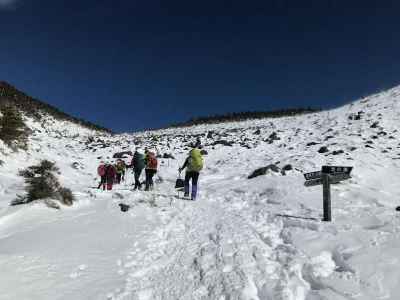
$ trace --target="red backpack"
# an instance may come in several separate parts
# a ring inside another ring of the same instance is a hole
[[[97,172],[98,170],[98,175],[100,176],[104,176],[106,174],[106,170],[105,165],[103,165],[103,164],[99,166]]]
[[[147,164],[147,168],[150,169],[157,170],[158,164],[157,158],[156,157],[154,153],[150,152],[148,153]]]

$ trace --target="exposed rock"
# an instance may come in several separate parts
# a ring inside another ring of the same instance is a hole
[[[312,146],[320,144],[315,142],[314,142],[310,142],[306,144],[307,147]]]
[[[120,203],[119,206],[122,212],[126,212],[130,209],[130,205],[124,204],[125,203]]]
[[[124,158],[125,155],[133,156],[133,153],[130,151],[126,151],[122,152],[119,152],[114,154],[113,157],[114,158]]]
[[[349,118],[348,116],[349,120],[361,120],[362,116],[365,113],[362,111],[360,111],[356,114],[354,114],[354,113],[350,115],[349,114]]]
[[[267,138],[270,140],[274,140],[272,141],[276,140],[280,140],[280,136],[279,138],[276,132],[274,132]]]
[[[379,122],[375,122],[369,127],[372,128],[377,128],[379,124]]]
[[[329,149],[325,146],[321,147],[318,151],[318,153],[324,153],[329,152]]]
[[[337,151],[333,151],[332,154],[333,155],[337,155],[342,154],[345,152],[342,150],[335,150]]]
[[[279,173],[280,172],[280,168],[273,164],[268,165],[268,166],[257,169],[251,174],[248,177],[248,179],[251,179],[260,176],[264,175],[270,170],[274,172]]]
[[[218,145],[218,144],[226,146],[231,146],[229,147],[233,146],[233,142],[232,142],[225,140],[218,140],[220,141],[216,141],[211,145],[213,146]]]
[[[293,170],[293,166],[290,164],[285,165],[282,169],[285,171],[288,171]]]
[[[201,152],[202,155],[208,155],[208,152],[204,149],[202,149]]]
[[[79,170],[77,169],[82,169],[83,168],[80,163],[76,162],[75,162],[71,164],[71,167],[74,169]]]
[[[166,153],[165,152],[162,158],[167,159],[175,159],[175,158],[172,154]]]

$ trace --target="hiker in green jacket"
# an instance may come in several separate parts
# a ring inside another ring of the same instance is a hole
[[[196,143],[190,151],[188,156],[183,166],[179,168],[179,172],[186,168],[185,180],[184,191],[184,196],[189,198],[190,184],[190,180],[192,180],[192,184],[191,199],[196,200],[198,188],[198,181],[200,172],[203,168],[203,158],[201,152],[198,148],[200,143]]]
[[[118,159],[116,165],[115,163],[116,175],[116,183],[119,184],[121,183],[121,180],[124,180],[126,166],[124,161],[122,159]]]

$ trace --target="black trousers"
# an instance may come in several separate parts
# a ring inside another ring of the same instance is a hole
[[[145,190],[148,191],[151,186],[152,188],[154,184],[153,181],[153,177],[157,172],[157,170],[149,169],[145,169],[146,179],[145,185]]]
[[[198,181],[199,177],[199,172],[189,171],[190,172],[186,172],[185,179],[185,185],[188,186],[189,186],[189,183],[191,179],[192,181],[192,185],[197,186]]]
[[[117,184],[120,184],[121,183],[122,175],[124,174],[120,173],[117,173],[116,176],[116,180]]]
[[[191,179],[192,181],[192,192],[191,196],[192,200],[195,200],[197,196],[198,186],[197,187],[199,176],[199,172],[191,171],[187,171],[185,177],[185,183],[184,190],[185,196],[189,196],[190,187],[189,184]]]
[[[103,184],[103,189],[105,189],[106,181],[106,176],[104,175],[105,176],[101,176],[101,180],[98,186],[98,189],[100,189],[100,188]]]
[[[135,185],[135,189],[139,188],[140,190],[142,183],[141,185],[140,178],[141,174],[143,169],[134,169]]]

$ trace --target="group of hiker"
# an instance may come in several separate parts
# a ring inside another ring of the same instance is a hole
[[[98,184],[98,189],[103,188],[103,190],[112,190],[114,184],[120,184],[124,179],[126,170],[126,166],[125,162],[121,159],[118,159],[116,163],[114,164],[102,161],[98,167],[97,172],[101,179],[99,185]]]
[[[122,159],[118,159],[115,164],[102,161],[98,167],[98,174],[101,178],[98,189],[103,188],[103,190],[112,190],[114,184],[119,184],[124,180],[127,169],[132,169],[134,176],[134,190],[142,190],[142,183],[140,180],[143,169],[145,172],[145,191],[153,190],[154,184],[153,178],[158,169],[158,161],[155,152],[145,149],[144,155],[140,149],[136,149],[134,153],[130,164],[127,165]],[[201,144],[197,143],[193,145],[183,165],[179,169],[179,174],[186,168],[186,173],[184,183],[184,197],[189,197],[189,193],[192,200],[195,200],[197,196],[199,174],[203,167],[203,158],[199,148]],[[190,180],[192,183],[192,189],[190,195]]]

